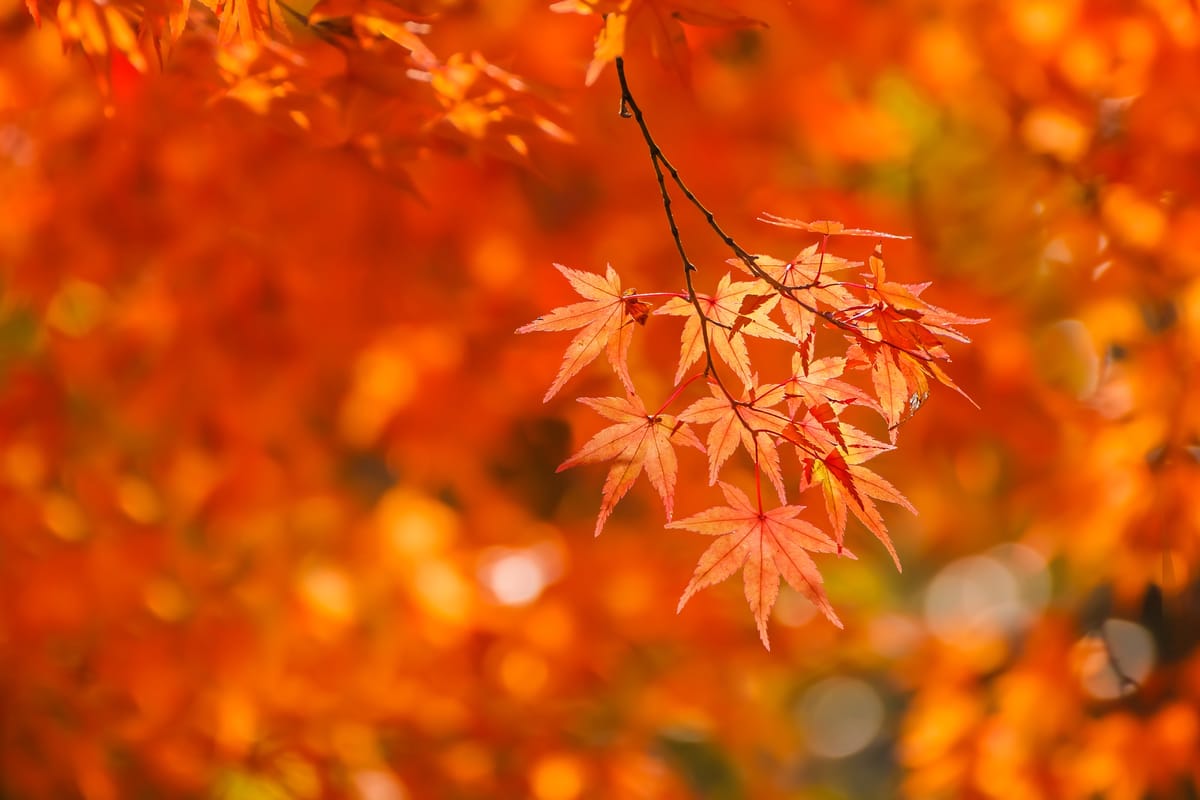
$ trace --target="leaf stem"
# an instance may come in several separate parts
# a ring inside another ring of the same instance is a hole
[[[761,468],[759,446],[757,435],[754,435],[753,438],[755,446],[754,453],[755,476],[757,503],[758,511],[760,518],[763,513],[762,486],[761,477]]]
[[[637,292],[623,295],[622,299],[633,299],[656,298],[665,297],[670,298],[689,299],[686,293],[678,292]]]
[[[679,384],[672,393],[661,406],[652,416],[657,417],[663,413],[679,396],[685,388],[698,379],[705,376],[706,372],[702,371],[694,374]]]

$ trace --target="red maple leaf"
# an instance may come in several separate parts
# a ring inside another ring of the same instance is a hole
[[[701,556],[692,579],[685,589],[678,606],[679,611],[696,591],[724,580],[743,568],[745,594],[764,644],[770,650],[766,618],[778,597],[780,577],[811,600],[834,625],[842,626],[822,587],[822,579],[808,552],[839,552],[838,545],[828,536],[810,523],[796,518],[803,506],[785,506],[765,511],[734,486],[721,481],[720,486],[729,505],[709,509],[693,516],[670,523],[667,527],[680,528],[718,537]],[[853,558],[849,551],[842,549],[843,554]]]

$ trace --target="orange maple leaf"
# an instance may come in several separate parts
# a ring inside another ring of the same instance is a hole
[[[826,357],[805,364],[801,353],[795,353],[792,359],[792,375],[783,385],[788,403],[789,415],[794,418],[801,405],[813,407],[827,403],[844,405],[859,404],[875,410],[882,415],[883,411],[878,402],[866,392],[858,387],[840,379],[846,365],[846,359],[839,357]]]
[[[598,536],[616,504],[627,492],[644,469],[652,485],[661,497],[668,521],[672,518],[677,468],[677,460],[671,440],[703,450],[704,446],[686,424],[669,415],[649,414],[640,398],[632,392],[628,398],[578,398],[583,403],[615,423],[595,434],[577,453],[558,466],[558,472],[578,464],[615,461],[608,474],[603,489],[603,499],[595,530]]]
[[[810,222],[787,218],[765,212],[759,215],[759,221],[778,226],[831,236],[871,237],[903,240],[912,238],[910,236],[885,233],[873,230],[856,228],[847,228],[840,221],[822,220]]]
[[[599,14],[604,17],[604,24],[596,39],[593,57],[587,69],[586,84],[591,86],[607,64],[626,55],[627,41],[635,39],[642,43],[648,42],[652,55],[686,84],[690,76],[690,52],[683,24],[696,26],[737,28],[766,26],[762,21],[738,13],[717,0],[561,0],[550,5],[551,10],[562,13]]]
[[[928,395],[928,363],[905,352],[899,351],[888,343],[861,343],[851,348],[849,353],[852,360],[864,359],[868,362],[872,380],[889,433],[894,442],[898,426],[918,410]]]
[[[783,340],[795,344],[796,338],[783,330],[767,315],[779,303],[779,295],[773,292],[764,292],[762,283],[755,281],[733,282],[730,273],[725,274],[713,295],[697,294],[700,308],[710,322],[708,329],[709,344],[718,356],[737,374],[745,387],[753,384],[749,355],[745,340],[746,335]],[[699,360],[706,351],[700,320],[693,305],[686,298],[672,298],[654,313],[688,317],[681,336],[681,355],[674,381],[678,384],[690,366]]]
[[[930,284],[904,284],[887,281],[881,246],[877,244],[868,262],[870,273],[869,295],[875,297],[877,310],[892,312],[881,319],[890,326],[880,331],[880,335],[896,335],[901,343],[910,343],[929,357],[948,360],[940,336],[967,344],[971,340],[955,328],[955,325],[980,324],[989,320],[982,318],[969,318],[932,305],[921,299],[920,295]]]
[[[803,346],[810,346],[816,316],[814,309],[838,310],[857,303],[857,298],[837,281],[823,279],[826,275],[862,264],[827,253],[816,243],[799,252],[793,259],[786,261],[767,255],[755,255],[753,259],[756,267],[776,284],[791,290],[784,296],[781,306],[784,318],[793,333]],[[776,286],[764,279],[758,278],[761,293],[767,295],[777,291]],[[727,261],[748,273],[750,268],[740,258]]]
[[[841,547],[844,538],[849,510],[886,547],[898,571],[901,565],[880,512],[874,501],[880,500],[897,504],[916,515],[916,508],[888,481],[861,464],[867,460],[891,448],[845,423],[839,423],[839,434],[844,442],[844,447],[831,447],[823,452],[801,452],[802,474],[801,492],[814,485],[820,485],[835,539]]]
[[[636,298],[632,289],[622,292],[619,276],[609,264],[605,276],[572,269],[555,263],[556,267],[586,301],[554,309],[547,314],[517,329],[517,334],[538,331],[557,331],[581,329],[568,346],[556,378],[543,398],[543,402],[548,402],[568,380],[596,358],[602,350],[606,351],[609,362],[628,392],[634,391],[627,364],[627,354],[633,335],[633,323],[644,324],[650,305]]]
[[[855,328],[855,343],[847,354],[849,359],[867,365],[886,420],[893,437],[897,426],[918,409],[928,394],[928,377],[932,377],[971,400],[935,362],[951,360],[944,343],[948,339],[966,343],[971,340],[953,326],[982,323],[988,320],[965,317],[927,303],[919,297],[928,284],[903,284],[887,281],[881,247],[877,244],[869,261],[868,303],[846,318]]]
[[[678,415],[680,420],[696,424],[711,424],[707,439],[707,452],[710,464],[709,485],[715,484],[721,467],[732,455],[740,443],[768,476],[783,503],[787,501],[779,454],[773,436],[788,421],[786,415],[768,410],[780,403],[784,397],[781,387],[760,388],[755,377],[754,386],[746,391],[741,401],[732,402],[715,381],[709,381],[711,396],[697,400]]]
[[[765,511],[734,486],[721,481],[720,486],[729,506],[712,508],[690,517],[670,523],[666,527],[683,529],[719,537],[700,557],[694,575],[684,591],[678,606],[679,611],[697,591],[725,580],[739,569],[743,569],[745,594],[765,647],[770,649],[767,627],[767,618],[778,596],[780,577],[811,600],[831,622],[840,628],[842,624],[830,604],[822,586],[823,581],[808,552],[838,553],[839,547],[830,537],[808,522],[796,518],[804,506],[783,506]],[[841,554],[854,558],[849,551],[842,549]]]

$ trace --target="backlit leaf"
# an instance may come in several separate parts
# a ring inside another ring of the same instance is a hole
[[[840,548],[825,534],[811,524],[796,518],[803,506],[784,506],[764,511],[760,505],[754,505],[742,491],[723,481],[720,486],[728,504],[670,523],[667,527],[683,529],[718,537],[700,558],[694,575],[679,601],[679,611],[697,591],[725,580],[741,569],[743,573],[746,598],[756,621],[761,641],[769,649],[767,618],[778,596],[780,577],[807,597],[838,627],[843,626],[829,603],[822,586],[822,580],[808,552],[838,552],[853,558],[849,551]]]

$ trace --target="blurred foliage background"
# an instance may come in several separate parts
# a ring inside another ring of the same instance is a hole
[[[553,470],[597,425],[569,396],[617,394],[612,375],[592,369],[549,405],[540,403],[566,341],[510,333],[570,295],[550,262],[598,272],[608,261],[642,291],[675,291],[682,280],[639,132],[620,115],[612,67],[584,87],[599,17],[552,13],[540,0],[444,0],[404,9],[342,3],[322,22],[276,3],[176,6],[63,0],[33,6],[0,0],[0,798],[364,798],[1077,798],[1196,798],[1200,772],[1199,406],[1191,383],[1200,349],[1200,18],[1189,0],[1013,0],[1009,2],[745,2],[737,9],[767,26],[687,28],[690,70],[668,69],[631,38],[629,78],[660,144],[725,226],[752,252],[792,253],[809,242],[753,221],[763,211],[914,235],[888,247],[890,276],[932,284],[930,302],[984,318],[949,370],[982,409],[937,390],[877,464],[921,512],[887,517],[905,572],[856,527],[858,562],[823,564],[827,589],[847,628],[837,632],[794,593],[782,596],[773,620],[774,653],[764,652],[734,581],[673,609],[704,541],[663,527],[657,500],[644,484],[620,505],[600,540],[591,537],[603,470]],[[668,395],[679,328],[654,317],[631,362],[638,385]],[[717,281],[728,255],[693,214],[683,221],[702,281]],[[711,504],[701,455],[684,462],[679,514]],[[156,13],[166,28],[134,35]]]

